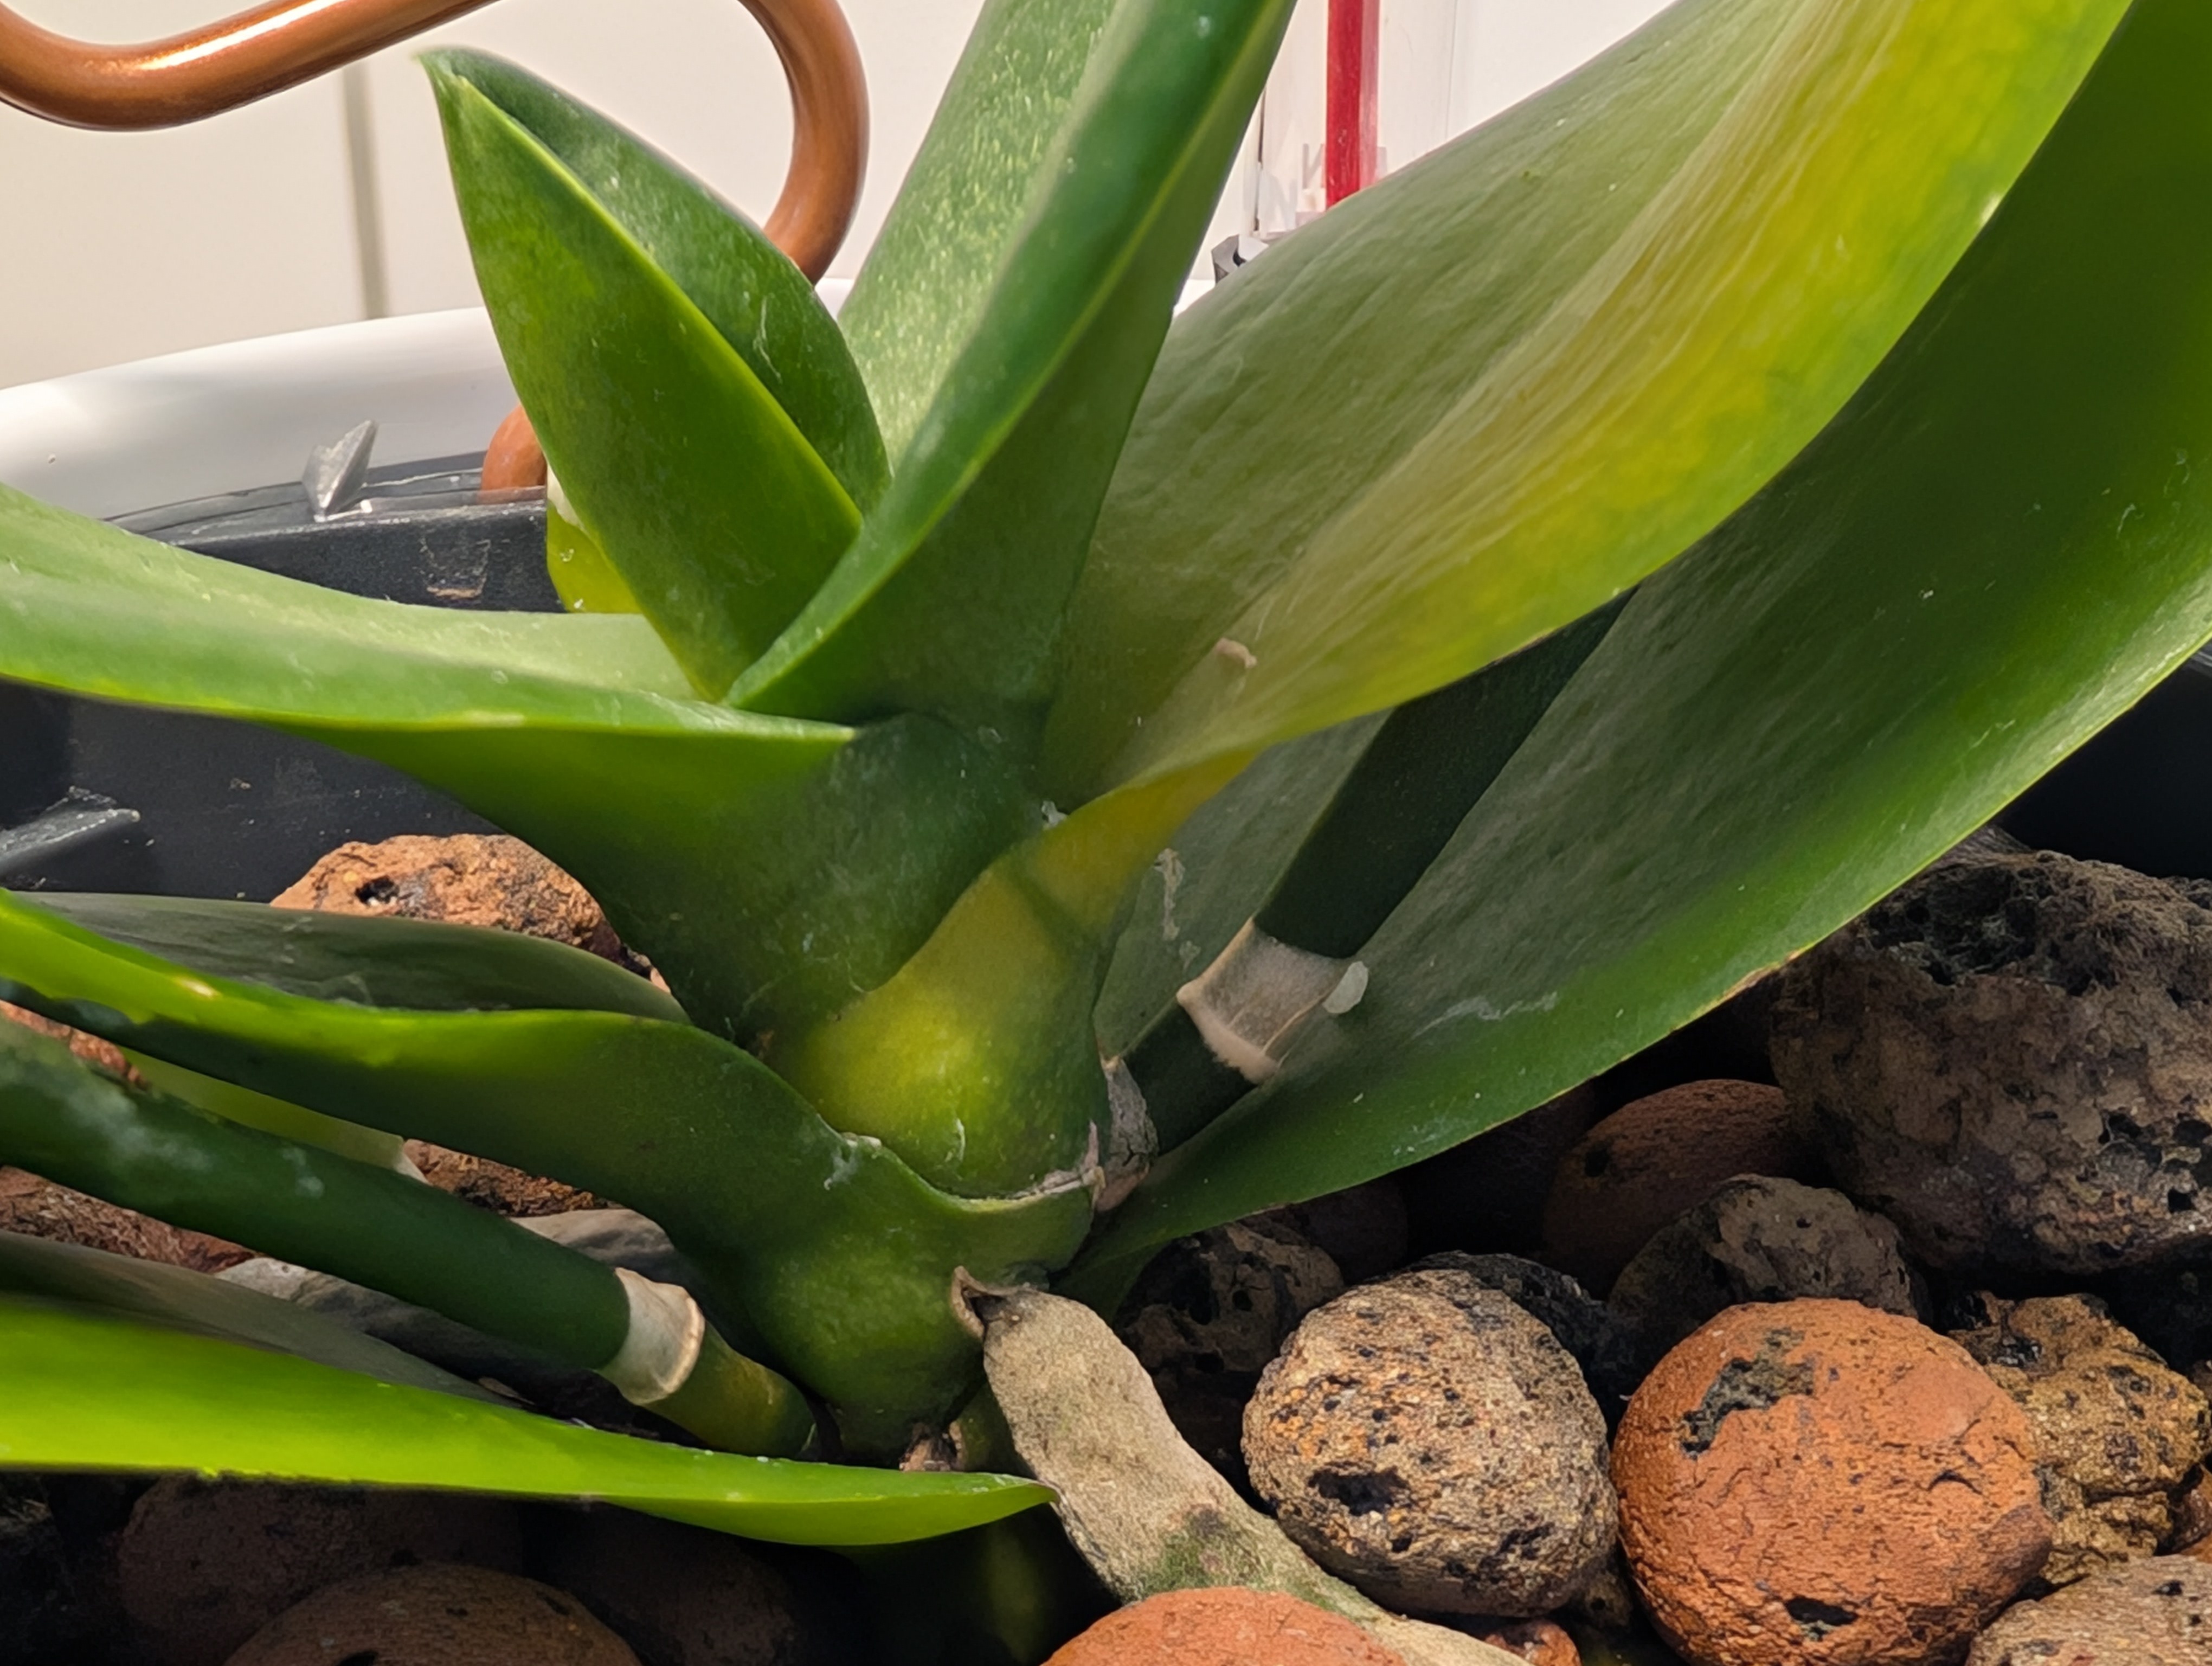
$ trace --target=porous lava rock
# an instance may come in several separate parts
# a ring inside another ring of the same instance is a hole
[[[2202,1550],[2209,1557],[2212,1557],[2212,1469],[2201,1466],[2185,1483],[2174,1499],[2172,1526],[2165,1548],[2177,1551]]]
[[[167,1477],[138,1499],[117,1547],[117,1576],[121,1602],[149,1659],[161,1666],[217,1666],[275,1617],[320,1588],[350,1577],[421,1562],[465,1562],[505,1569],[520,1567],[522,1553],[514,1507],[500,1500],[459,1495]]]
[[[1834,1299],[1734,1307],[1667,1354],[1635,1395],[1616,1434],[1612,1469],[1620,1496],[1622,1544],[1649,1612],[1673,1645],[1697,1666],[1948,1666],[1962,1657],[1974,1633],[2037,1574],[2051,1546],[2051,1524],[2039,1501],[2034,1439],[2025,1414],[1960,1346],[1905,1317]]]
[[[2169,1260],[2212,1243],[2212,884],[2154,879],[2117,866],[2043,854],[1947,863],[1921,875],[1790,966],[1774,1013],[1773,1065],[1844,1190],[1898,1223],[1919,1258],[1946,1269],[2002,1267],[2081,1275]]]
[[[1541,1619],[1520,1621],[1482,1630],[1480,1640],[1537,1666],[1581,1666],[1581,1655],[1571,1636],[1557,1624]]]
[[[1447,1251],[1422,1259],[1407,1270],[1443,1269],[1462,1272],[1503,1294],[1544,1325],[1574,1359],[1610,1427],[1614,1423],[1644,1373],[1634,1329],[1608,1305],[1594,1298],[1569,1274],[1533,1261],[1506,1254],[1475,1254]]]
[[[2023,1408],[2037,1438],[2044,1502],[2054,1522],[2054,1547],[2040,1578],[2049,1586],[2063,1585],[2127,1560],[2151,1556],[2173,1532],[2179,1493],[2212,1444],[2212,1414],[2204,1395],[2106,1313],[2094,1298],[2078,1296],[2009,1301],[1983,1296],[1984,1323],[1952,1335]]]
[[[329,853],[272,901],[279,908],[397,917],[499,929],[544,938],[624,963],[625,952],[599,905],[575,879],[523,842],[505,835],[461,834],[441,836],[406,835],[375,842],[349,842]]]
[[[1358,1287],[1310,1315],[1265,1373],[1244,1416],[1244,1452],[1253,1483],[1289,1536],[1319,1563],[1386,1605],[1403,1610],[1518,1618],[1541,1615],[1570,1600],[1600,1572],[1614,1541],[1616,1509],[1606,1468],[1605,1423],[1572,1359],[1545,1327],[1502,1294],[1462,1272],[1432,1268]]]
[[[644,1666],[836,1666],[861,1658],[862,1639],[853,1623],[857,1603],[837,1613],[825,1579],[800,1583],[757,1550],[724,1534],[625,1512],[596,1509],[565,1519],[543,1553],[538,1570],[555,1586],[580,1598],[632,1647]]]
[[[1177,1241],[1156,1258],[1135,1287],[1117,1331],[1152,1379],[1171,1421],[1186,1441],[1216,1469],[1241,1487],[1246,1480],[1242,1446],[1244,1408],[1265,1369],[1305,1315],[1344,1291],[1344,1281],[1334,1260],[1279,1220],[1263,1217],[1207,1231]]]
[[[1543,1214],[1543,1259],[1571,1274],[1592,1292],[1607,1292],[1625,1265],[1659,1229],[1735,1176],[1753,1173],[1812,1182],[1820,1178],[1819,1163],[1801,1136],[1783,1091],[1769,1084],[1712,1079],[1685,1084],[1630,1103],[1598,1122],[1560,1158],[1551,1181]]]
[[[229,1657],[230,1666],[640,1666],[636,1655],[573,1596],[520,1576],[449,1564],[425,1564],[362,1576],[326,1587],[272,1620]]]
[[[1973,1645],[1966,1666],[2201,1666],[2212,1657],[2212,1566],[2184,1557],[2160,1557],[2111,1568],[2039,1600],[2020,1603],[2001,1616]]]
[[[1109,1614],[1051,1656],[1045,1666],[1402,1666],[1403,1659],[1352,1622],[1287,1596],[1231,1586],[1164,1592]]]
[[[1859,1210],[1841,1192],[1768,1177],[1742,1176],[1731,1180],[1656,1233],[1620,1272],[1607,1302],[1638,1338],[1639,1362],[1648,1366],[1705,1322],[1731,1306],[1809,1298],[1834,1298],[1916,1318],[1927,1317],[1927,1292],[1905,1256],[1900,1234],[1893,1223]]]

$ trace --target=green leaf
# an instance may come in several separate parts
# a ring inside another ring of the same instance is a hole
[[[960,1200],[929,1186],[878,1141],[833,1130],[788,1085],[751,1055],[697,1029],[611,1012],[423,1012],[305,1000],[112,945],[42,908],[0,893],[0,996],[152,1055],[351,1122],[487,1156],[617,1199],[656,1219],[750,1321],[777,1365],[834,1402],[850,1441],[871,1451],[899,1450],[916,1420],[947,1414],[973,1383],[976,1352],[946,1299],[956,1268],[990,1284],[1030,1280],[1071,1259],[1091,1220],[1091,1194],[1079,1183],[1012,1200]]]
[[[0,489],[0,676],[74,693],[264,721],[393,764],[443,790],[552,857],[592,891],[626,941],[650,954],[696,1021],[739,1035],[836,1006],[894,972],[991,857],[1035,828],[1037,808],[1008,765],[984,746],[920,717],[860,731],[752,714],[690,698],[682,675],[645,622],[635,617],[463,612],[356,598],[143,540]]]
[[[913,330],[917,308],[962,333],[900,459],[895,484],[819,593],[731,696],[755,709],[854,718],[915,708],[1032,738],[1058,678],[1060,626],[1121,441],[1290,12],[1288,0],[1123,0],[1106,22],[1050,142],[1025,119],[1002,135],[1005,98],[1032,75],[1048,88],[1039,103],[1052,108],[1091,13],[1054,5],[995,15],[981,40],[1006,55],[998,65],[969,61],[958,102],[941,118],[917,184],[917,206],[955,198],[963,216],[991,192],[1023,192],[1022,218],[979,216],[996,243],[970,227],[896,240],[854,296],[860,339],[878,341],[888,319]],[[863,305],[875,294],[951,277],[934,303]],[[1040,13],[1073,38],[1060,50],[1038,50]],[[989,298],[969,312],[970,284],[988,266]]]
[[[566,496],[702,696],[718,697],[796,613],[852,539],[860,520],[851,497],[749,365],[611,210],[538,139],[465,76],[479,66],[434,57],[429,61],[477,272],[510,374]]]
[[[1589,611],[1711,531],[1816,434],[1902,333],[2025,166],[2126,8],[2123,0],[1709,0],[1675,7],[1586,70],[1307,227],[1188,313],[1171,334],[1106,506],[1067,635],[1075,660],[1048,734],[1050,779],[1063,802],[1115,782],[1322,727],[1436,688]]]
[[[1832,428],[1739,516],[1644,586],[1407,902],[1363,952],[1373,972],[1364,1005],[1292,1050],[1281,1076],[1163,1163],[1098,1241],[1082,1288],[1105,1293],[1158,1243],[1199,1226],[1395,1169],[1507,1119],[1647,1044],[1840,925],[1948,848],[2149,688],[2212,630],[2212,224],[2186,209],[2212,191],[2212,15],[2186,0],[2142,0],[2032,167],[1923,317]]]
[[[423,56],[433,74],[467,82],[544,148],[711,324],[863,510],[879,499],[890,477],[885,454],[865,385],[840,330],[806,277],[751,222],[701,181],[639,138],[517,66],[483,52],[447,48]]]
[[[425,1011],[598,1010],[683,1023],[683,1009],[649,981],[580,949],[512,932],[397,918],[341,915],[232,902],[154,897],[52,892],[38,894],[34,904],[112,941],[210,972],[313,999]]]
[[[1190,817],[1141,881],[1114,949],[1093,1018],[1103,1055],[1112,1058],[1126,1053],[1156,1018],[1173,1006],[1176,989],[1204,970],[1263,903],[1385,720],[1376,714],[1273,747]]]
[[[838,319],[875,401],[888,450],[895,458],[906,449],[984,313],[1116,0],[987,0],[882,229],[872,245]]]
[[[190,1269],[9,1232],[0,1232],[0,1292],[71,1305],[286,1353],[386,1382],[499,1404],[491,1392],[306,1308]]]
[[[870,1544],[927,1537],[1000,1518],[1047,1500],[1049,1492],[1032,1482],[988,1475],[923,1474],[733,1456],[614,1435],[220,1341],[9,1300],[0,1304],[0,1465],[47,1469],[181,1470],[245,1476],[483,1492],[522,1498],[603,1500],[752,1538],[795,1544]]]

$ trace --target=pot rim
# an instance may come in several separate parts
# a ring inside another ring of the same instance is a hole
[[[0,483],[62,508],[103,518],[298,478],[310,452],[372,417],[379,426],[374,459],[380,465],[478,456],[516,399],[486,313],[471,307],[330,325],[182,351],[0,390]],[[826,279],[818,289],[834,313],[851,289],[849,280]]]

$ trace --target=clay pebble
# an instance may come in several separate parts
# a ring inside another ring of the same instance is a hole
[[[1265,1373],[1244,1417],[1244,1450],[1253,1482],[1285,1532],[1318,1562],[1384,1604],[1406,1611],[1521,1618],[1544,1614],[1570,1600],[1599,1572],[1614,1541],[1615,1505],[1606,1471],[1604,1420],[1571,1356],[1543,1326],[1504,1296],[1464,1273],[1433,1268],[1358,1287],[1308,1316]]]
[[[2004,1268],[2077,1275],[2170,1261],[2212,1242],[2212,1052],[2203,1043],[2212,994],[2212,885],[2154,879],[2116,866],[2042,854],[1945,863],[1915,879],[1790,966],[1774,1013],[1773,1066],[1844,1191],[1897,1222],[1917,1258],[1942,1268]]]
[[[1610,1306],[1593,1298],[1571,1275],[1516,1256],[1447,1251],[1415,1262],[1407,1271],[1439,1269],[1462,1272],[1505,1296],[1545,1326],[1574,1359],[1610,1428],[1644,1375],[1635,1331]]]
[[[450,1564],[426,1564],[368,1574],[326,1587],[273,1620],[230,1657],[228,1666],[331,1666],[350,1660],[381,1666],[641,1666],[636,1655],[572,1596],[520,1576]]]
[[[1921,1280],[1905,1260],[1899,1231],[1885,1219],[1860,1211],[1840,1192],[1776,1177],[1745,1176],[1726,1181],[1711,1195],[1664,1226],[1632,1257],[1613,1285],[1607,1304],[1636,1335],[1638,1365],[1645,1369],[1714,1316],[1735,1305],[1810,1298],[1834,1298],[1919,1319],[1927,1316],[1927,1296]]]
[[[1228,1586],[1173,1591],[1153,1596],[1109,1614],[1051,1655],[1045,1666],[1402,1666],[1403,1659],[1350,1621],[1282,1594]]]
[[[1780,1089],[1759,1082],[1714,1080],[1687,1083],[1630,1103],[1597,1123],[1559,1159],[1545,1202],[1542,1259],[1566,1271],[1593,1292],[1607,1292],[1628,1261],[1658,1230],[1733,1177],[1752,1173],[1814,1182],[1820,1177],[1819,1164],[1795,1127],[1789,1104]]]
[[[2186,1558],[2168,1556],[2142,1560],[2106,1570],[2042,1599],[2019,1604],[2002,1615],[1975,1641],[1966,1666],[2201,1666],[2212,1657],[2212,1565]]]
[[[2033,1436],[2024,1414],[1959,1346],[1909,1319],[1840,1300],[1806,1299],[1731,1308],[1674,1348],[1637,1392],[1616,1435],[1612,1469],[1620,1496],[1622,1541],[1639,1590],[1662,1634],[1695,1666],[1873,1666],[1958,1661],[1974,1633],[2036,1574],[2050,1548],[2051,1525],[2039,1502]]]
[[[1242,1444],[1243,1410],[1264,1370],[1302,1318],[1342,1292],[1345,1283],[1334,1260],[1278,1219],[1259,1217],[1177,1240],[1153,1261],[1133,1292],[1116,1331],[1148,1372],[1176,1428],[1198,1453],[1236,1485],[1246,1483]]]
[[[2024,1410],[2037,1439],[2045,1504],[2054,1519],[2054,1547],[2040,1577],[2046,1586],[2063,1585],[2111,1566],[2154,1554],[2174,1531],[2179,1492],[2212,1444],[2212,1413],[2205,1396],[2087,1297],[2042,1298],[2014,1302],[1984,1296],[1983,1324],[1952,1334]]]
[[[160,1666],[216,1666],[282,1612],[335,1581],[417,1563],[465,1563],[505,1570],[520,1569],[522,1554],[514,1511],[504,1500],[400,1491],[166,1477],[137,1499],[117,1548],[117,1575],[121,1603],[148,1657]]]
[[[541,1552],[534,1570],[582,1602],[628,1643],[645,1666],[830,1666],[861,1658],[865,1642],[857,1630],[858,1604],[817,1562],[772,1564],[769,1552],[720,1533],[617,1511],[594,1509],[568,1517]]]

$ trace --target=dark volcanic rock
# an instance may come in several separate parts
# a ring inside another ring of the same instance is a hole
[[[1616,1280],[1608,1304],[1638,1339],[1639,1365],[1645,1369],[1717,1314],[1738,1304],[1821,1297],[1838,1298],[1923,1320],[1929,1316],[1926,1292],[1903,1254],[1899,1233],[1886,1219],[1858,1211],[1842,1193],[1783,1179],[1747,1176],[1732,1180],[1655,1234]]]
[[[2212,1239],[2212,884],[2156,880],[2119,868],[2044,854],[1945,864],[1922,875],[1790,966],[1774,1015],[1773,1064],[1844,1191],[1898,1223],[1916,1254],[1935,1267],[2008,1267],[2083,1275],[2175,1258]]]

